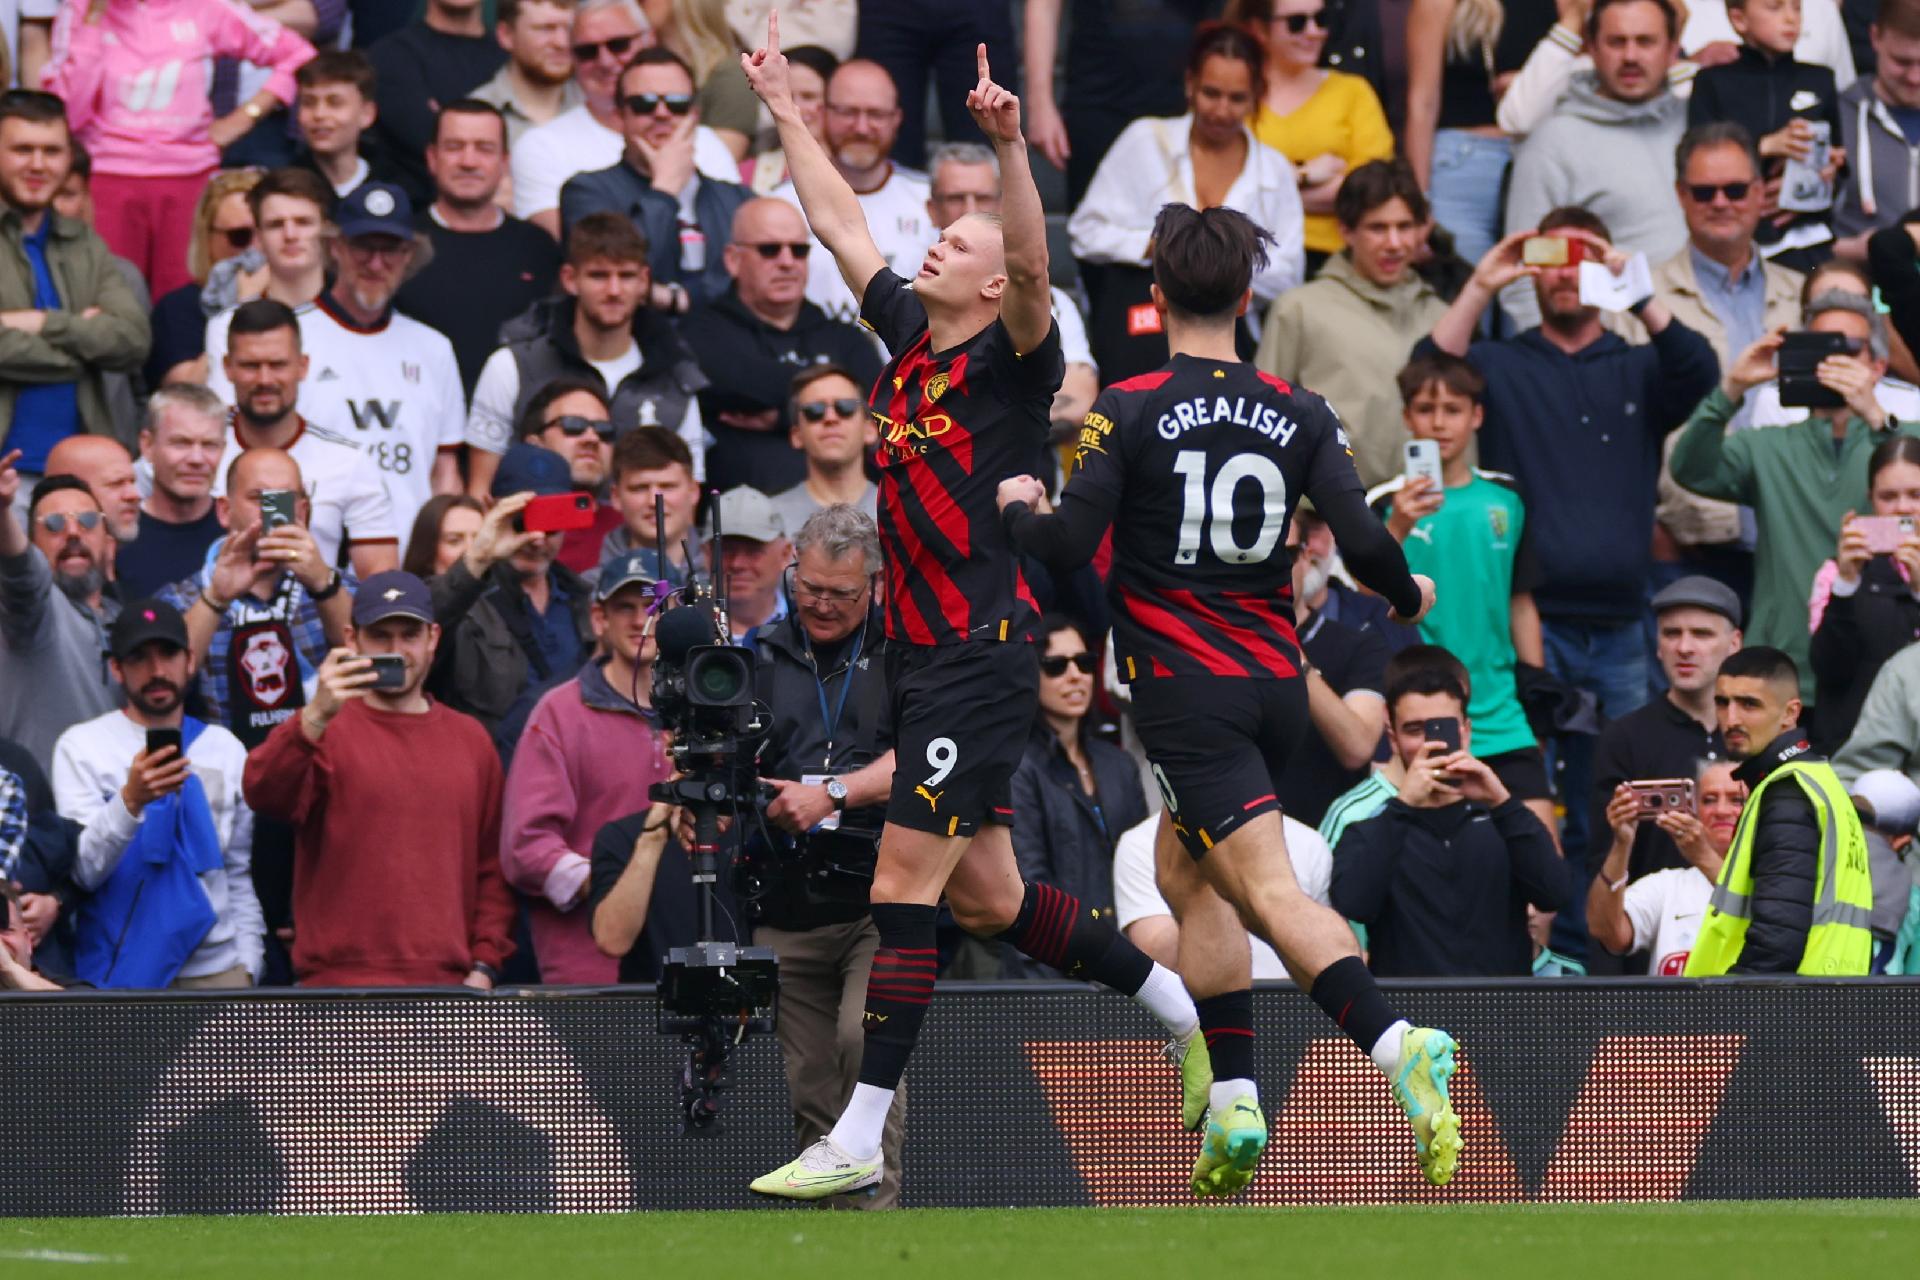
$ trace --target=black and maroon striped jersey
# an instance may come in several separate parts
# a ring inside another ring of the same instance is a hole
[[[1326,400],[1246,364],[1180,355],[1160,370],[1116,383],[1103,392],[1086,419],[1061,507],[1084,501],[1113,513],[1113,564],[1108,582],[1121,675],[1129,681],[1159,676],[1290,677],[1300,670],[1286,529],[1302,494],[1324,507],[1338,494],[1363,491],[1344,432]]]
[[[1048,433],[1051,401],[1065,374],[1057,325],[1023,358],[999,320],[953,350],[933,351],[925,307],[900,275],[883,268],[867,286],[860,316],[893,355],[868,397],[878,433],[878,525],[886,566],[885,618],[890,639],[928,645],[1023,638],[1036,612],[999,517],[996,494],[1000,480],[1031,470]]]

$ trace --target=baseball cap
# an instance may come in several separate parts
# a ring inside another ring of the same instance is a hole
[[[658,552],[651,548],[636,548],[624,552],[602,566],[594,597],[597,602],[604,602],[626,586],[638,583],[650,586],[663,577]]]
[[[175,607],[161,600],[148,598],[133,603],[122,610],[109,630],[109,646],[112,657],[123,660],[131,656],[140,646],[151,641],[163,641],[183,650],[190,647],[187,628],[183,616]]]
[[[721,534],[726,537],[741,537],[763,542],[772,542],[788,536],[784,522],[767,495],[748,486],[738,486],[721,494],[719,501],[719,518]]]
[[[415,237],[412,203],[401,188],[385,182],[367,182],[358,187],[341,202],[334,220],[342,237],[349,239],[365,235],[384,234],[410,241]]]
[[[354,598],[351,620],[355,627],[364,628],[391,617],[402,616],[432,623],[435,619],[430,591],[422,579],[399,569],[376,574],[363,581]]]
[[[569,493],[574,490],[569,464],[560,455],[541,446],[522,441],[514,444],[502,456],[491,486],[491,492],[495,499],[529,491],[541,496]]]
[[[1871,827],[1890,835],[1912,832],[1920,823],[1920,787],[1905,774],[1895,770],[1879,769],[1863,773],[1854,781],[1849,794],[1871,805],[1874,815]]]
[[[1656,616],[1669,609],[1680,607],[1698,607],[1722,615],[1735,627],[1742,627],[1742,609],[1738,595],[1729,587],[1715,579],[1699,575],[1680,578],[1661,590],[1652,598],[1651,605]]]

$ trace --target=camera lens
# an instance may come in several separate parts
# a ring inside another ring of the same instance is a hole
[[[696,701],[711,705],[730,705],[740,700],[748,686],[749,670],[736,653],[720,651],[700,654],[690,672],[692,691]]]

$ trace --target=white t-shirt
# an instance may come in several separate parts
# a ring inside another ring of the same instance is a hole
[[[398,542],[405,531],[396,524],[393,507],[381,474],[353,440],[303,417],[302,430],[285,449],[297,462],[310,506],[309,531],[327,565],[339,564],[342,546]],[[214,476],[213,493],[223,496],[228,469],[246,446],[238,437],[243,429],[236,424],[228,433],[226,446]]]
[[[488,359],[476,381],[471,408],[465,423],[464,440],[470,447],[502,455],[514,441],[516,425],[514,410],[520,391],[520,374],[510,349],[498,348]],[[677,425],[650,420],[654,407],[651,401],[642,401],[637,426],[671,426],[690,449],[696,480],[704,480],[707,438],[696,398],[690,398],[685,412]],[[610,362],[591,362],[603,377],[610,391],[623,379],[643,366],[638,343],[634,343],[627,354]]]
[[[525,219],[543,211],[558,209],[561,187],[576,174],[610,168],[621,160],[625,145],[622,134],[599,123],[583,103],[526,132],[511,150],[511,168],[515,216]],[[739,164],[713,130],[703,125],[695,128],[694,157],[696,171],[719,182],[739,183]]]
[[[1649,976],[1668,977],[1681,976],[1710,901],[1713,884],[1701,870],[1692,867],[1670,868],[1644,876],[1626,887],[1622,907],[1633,928],[1632,951],[1650,950]]]
[[[380,329],[366,330],[348,324],[322,303],[298,313],[303,350],[311,361],[297,399],[301,413],[355,440],[385,478],[403,555],[415,513],[432,496],[431,475],[438,451],[461,446],[466,418],[466,401],[453,348],[443,333],[396,311]],[[233,392],[223,367],[230,313],[221,313],[208,322],[209,387],[231,403]]]
[[[180,972],[183,977],[207,976],[240,963],[258,980],[264,952],[264,920],[250,877],[254,817],[241,792],[246,750],[229,729],[210,724],[185,752],[203,786],[223,855],[223,867],[198,876],[217,920]],[[51,777],[59,815],[81,825],[74,877],[84,888],[95,889],[108,880],[143,821],[130,813],[121,794],[133,757],[145,748],[145,728],[119,710],[73,725],[61,734],[54,748]]]
[[[930,193],[928,178],[918,172],[895,166],[884,184],[873,192],[857,195],[873,240],[892,270],[910,280],[915,277],[936,234],[926,208]],[[836,261],[813,235],[806,297],[835,320],[853,324],[859,320],[859,305],[842,278]],[[774,190],[773,195],[800,208],[800,200],[790,180]]]
[[[1770,381],[1748,392],[1747,402],[1750,406],[1746,425],[1755,428],[1793,425],[1805,420],[1811,411],[1803,407],[1785,407],[1780,404],[1779,383]],[[1875,386],[1875,397],[1881,408],[1902,423],[1920,422],[1920,389],[1897,378],[1886,377]]]
[[[1118,840],[1114,861],[1114,885],[1118,927],[1124,930],[1135,921],[1156,916],[1172,916],[1172,910],[1158,891],[1154,863],[1154,842],[1159,819],[1157,814],[1128,830]],[[1326,842],[1311,828],[1283,814],[1283,829],[1289,858],[1302,890],[1317,903],[1328,905],[1332,857]],[[1252,953],[1252,976],[1257,980],[1280,980],[1289,977],[1282,961],[1269,945],[1250,933],[1248,939]]]

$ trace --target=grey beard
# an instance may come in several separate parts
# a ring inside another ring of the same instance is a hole
[[[103,589],[105,580],[104,571],[97,565],[78,575],[55,573],[55,584],[73,601],[84,606]]]
[[[1332,577],[1330,567],[1322,563],[1310,561],[1305,568],[1302,586],[1301,599],[1307,602],[1315,601],[1327,588]]]

